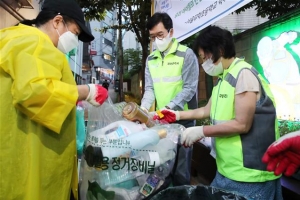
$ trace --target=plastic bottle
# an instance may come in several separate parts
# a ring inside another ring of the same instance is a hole
[[[142,175],[137,171],[134,172],[127,169],[126,168],[118,170],[113,170],[111,165],[107,170],[100,170],[96,171],[95,176],[99,183],[102,189],[103,188],[110,186],[117,186],[117,184],[122,185],[123,182],[123,186],[126,185],[129,187],[131,187],[135,186],[133,181],[129,181],[132,180],[134,180],[136,176]]]
[[[177,146],[174,142],[167,138],[162,138],[157,145],[149,145],[141,150],[144,150],[142,151],[138,151],[136,155],[135,156],[136,159],[144,161],[149,161],[151,165],[155,164],[155,167],[157,167],[161,165],[170,160],[171,160],[175,159],[176,151],[177,150],[176,147]]]
[[[115,143],[106,143],[108,144],[103,143],[99,146],[89,145],[86,148],[84,153],[85,159],[90,167],[97,167],[101,166],[102,162],[105,160],[110,160],[115,157],[125,156],[129,156],[132,151],[137,151],[142,149],[148,145],[156,145],[161,139],[166,137],[167,133],[165,129],[156,130],[152,129],[148,129],[137,133],[134,133],[124,138],[115,141]]]
[[[131,121],[138,121],[141,123],[145,123],[148,128],[152,127],[156,124],[155,123],[148,114],[144,111],[134,102],[130,102],[126,104],[123,109],[123,117]]]
[[[148,128],[143,124],[138,124],[134,122],[130,121],[121,120],[112,123],[104,127],[105,128],[98,129],[89,133],[87,137],[86,144],[87,142],[86,146],[90,145],[97,146],[101,146],[103,142],[109,142],[109,140],[120,139],[128,136],[131,134],[143,131],[144,130]]]
[[[169,160],[175,159],[176,153],[177,144],[173,142],[173,141],[168,138],[162,138],[157,145],[153,146],[146,147],[145,150],[152,150],[158,153],[160,158],[160,164],[162,164],[168,161]]]
[[[155,169],[153,174],[149,175],[149,176],[146,181],[141,187],[140,190],[140,194],[144,196],[144,197],[148,197],[151,194],[157,189],[164,183],[165,179],[170,173],[173,167],[175,161],[174,159],[168,161],[156,168]]]
[[[165,179],[170,173],[173,168],[173,164],[174,165],[177,147],[177,144],[173,141],[168,138],[165,138],[160,140],[160,141],[157,145],[149,146],[148,146],[142,150],[146,150],[146,152],[141,152],[137,155],[138,159],[149,161],[153,164],[154,160],[155,162],[155,169],[153,174],[150,174],[140,189],[140,194],[144,196],[145,197],[149,196],[151,194],[164,183]]]

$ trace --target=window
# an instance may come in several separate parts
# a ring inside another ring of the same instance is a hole
[[[113,46],[113,42],[105,38],[103,38],[102,42],[107,45],[111,46],[112,47]]]
[[[103,56],[105,60],[111,60],[111,55],[107,54],[104,53]]]
[[[103,28],[108,27],[108,24],[104,22],[102,22],[102,24]]]

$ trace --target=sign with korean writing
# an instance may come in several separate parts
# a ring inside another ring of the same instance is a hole
[[[97,55],[97,51],[95,50],[90,50],[90,55]]]
[[[173,21],[174,37],[180,41],[196,33],[215,22],[224,17],[228,15],[236,10],[241,7],[252,1],[253,0],[155,0],[154,5],[154,12],[165,12],[169,14]]]

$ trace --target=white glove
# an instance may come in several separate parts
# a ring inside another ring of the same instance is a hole
[[[206,136],[204,135],[203,130],[203,126],[194,126],[196,127],[191,127],[186,129],[181,135],[181,144],[188,147],[192,145],[196,142]]]
[[[175,116],[175,120],[178,121],[180,120],[180,115],[179,111],[175,111],[170,109],[164,108],[160,110],[162,114],[165,114],[163,115],[167,116],[170,114],[167,112],[170,112],[174,114]]]
[[[87,99],[86,97],[86,101],[87,101],[94,106],[99,106],[103,104],[104,102],[108,97],[108,92],[105,88],[100,85],[96,84],[88,84],[89,89],[89,93]]]

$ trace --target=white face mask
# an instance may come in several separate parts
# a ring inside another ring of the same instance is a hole
[[[78,36],[73,33],[70,31],[69,31],[67,27],[66,27],[68,31],[60,35],[57,29],[56,30],[59,36],[58,44],[57,48],[64,53],[68,53],[69,52],[73,49],[77,47],[79,42],[78,41]]]
[[[222,59],[221,57],[221,61],[216,65],[214,65],[212,59],[210,58],[206,60],[202,65],[203,68],[205,72],[211,76],[217,76],[223,73],[224,69],[223,70]]]
[[[172,38],[170,36],[170,31],[167,36],[164,38],[160,40],[161,39],[155,38],[155,42],[156,46],[160,52],[161,52],[165,51],[172,40]]]

